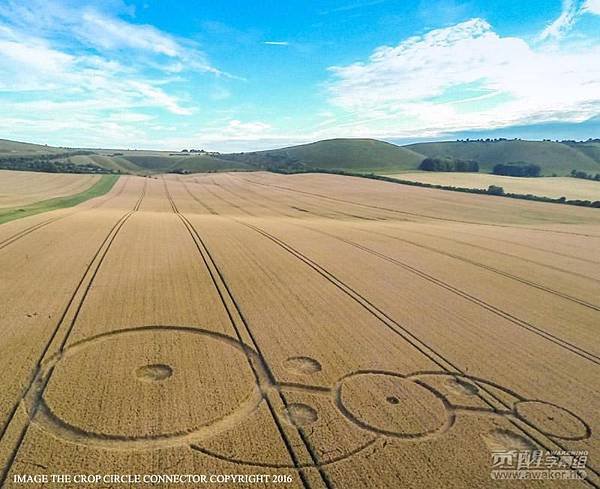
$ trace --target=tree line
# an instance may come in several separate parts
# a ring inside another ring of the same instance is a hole
[[[539,177],[541,169],[540,166],[522,161],[517,162],[501,163],[494,166],[493,173],[497,175],[513,176],[518,177]]]
[[[589,174],[583,171],[578,171],[580,170],[573,169],[570,174],[571,177],[576,178],[585,179],[589,180],[600,181],[600,173],[596,173],[595,175]]]
[[[473,160],[464,160],[448,158],[434,158],[428,157],[423,160],[419,166],[419,169],[424,171],[447,172],[479,172],[479,163]]]
[[[5,157],[0,158],[0,169],[23,171],[29,171],[53,173],[88,173],[105,174],[120,173],[119,171],[115,171],[101,167],[92,163],[78,164],[72,163],[67,160],[59,161],[59,158],[65,158],[65,156],[70,156],[86,154],[93,154],[92,152],[76,152],[52,155]]]

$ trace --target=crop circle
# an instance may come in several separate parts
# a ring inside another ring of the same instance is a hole
[[[580,440],[588,438],[591,433],[589,426],[579,417],[566,409],[548,402],[535,400],[521,401],[515,404],[515,412],[517,417],[531,424],[542,433],[548,436],[568,440]]]
[[[257,409],[263,397],[248,362],[260,369],[255,352],[229,336],[194,328],[170,326],[149,326],[106,333],[72,345],[45,367],[36,380],[37,390],[28,400],[30,406],[37,404],[39,408],[29,410],[35,414],[34,422],[59,436],[81,443],[106,447],[136,449],[188,444],[230,429]]]
[[[363,428],[383,435],[409,439],[423,437],[443,432],[451,426],[454,420],[454,415],[448,411],[445,399],[434,389],[396,374],[376,372],[374,373],[357,373],[343,379],[338,385],[337,393],[338,407],[346,417]]]

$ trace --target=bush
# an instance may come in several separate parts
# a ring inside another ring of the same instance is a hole
[[[80,165],[72,163],[67,160],[59,161],[52,155],[43,155],[39,156],[21,156],[0,158],[0,169],[57,173],[118,173],[118,172],[101,167],[92,163],[80,164]]]
[[[499,175],[523,177],[538,177],[540,174],[541,168],[537,165],[519,161],[520,162],[511,162],[504,164],[499,164],[495,165],[493,169],[493,173]]]
[[[488,188],[487,193],[491,194],[492,195],[504,195],[505,193],[503,187],[498,186],[494,185],[490,185]]]
[[[580,171],[573,169],[570,174],[571,177],[576,178],[591,180],[600,181],[600,174],[594,174],[596,175],[589,174],[583,171]]]
[[[445,158],[426,158],[420,163],[419,169],[426,171],[453,172],[479,172],[479,166],[476,161]]]

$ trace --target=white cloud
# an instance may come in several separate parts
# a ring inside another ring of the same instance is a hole
[[[243,122],[237,119],[231,119],[224,124],[217,127],[204,129],[195,135],[200,139],[212,142],[234,140],[249,140],[260,139],[271,136],[270,132],[272,128],[272,125],[259,121],[255,121]]]
[[[163,90],[146,82],[132,80],[128,83],[134,90],[145,97],[145,98],[156,106],[163,107],[174,114],[181,115],[189,115],[193,113],[192,109],[180,106],[180,105],[176,98],[168,94]]]
[[[366,62],[330,68],[333,78],[328,85],[331,103],[352,115],[348,130],[357,128],[377,137],[388,137],[428,133],[430,135],[452,130],[502,127],[515,124],[556,120],[580,121],[598,114],[600,107],[600,43],[586,45],[575,52],[546,47],[533,48],[523,40],[515,37],[500,37],[483,19],[473,19],[456,25],[407,39],[394,47],[384,46],[377,48]]]
[[[584,4],[582,8],[583,13],[588,13],[596,15],[600,15],[600,0],[587,0]]]
[[[36,0],[20,1],[8,0],[5,5],[0,6],[0,19],[18,29],[28,32],[34,32],[42,38],[51,38],[68,43],[70,47],[87,49],[92,48],[106,55],[115,55],[114,51],[125,50],[137,52],[136,61],[138,65],[147,62],[156,64],[156,60],[152,60],[152,56],[161,56],[178,62],[187,70],[193,70],[228,76],[209,63],[204,53],[190,40],[179,38],[149,25],[132,23],[115,16],[104,13],[98,9],[99,2],[81,6],[71,6],[64,0]],[[178,65],[169,64],[163,59],[168,69]],[[148,59],[143,59],[142,54],[148,55]]]
[[[148,107],[161,108],[178,115],[187,115],[192,113],[191,109],[182,107],[175,96],[167,94],[164,89],[159,87],[160,83],[144,77],[129,70],[117,62],[90,55],[73,55],[51,48],[45,40],[23,36],[20,41],[13,41],[15,31],[2,30],[0,34],[0,71],[4,74],[0,79],[0,92],[44,91],[46,94],[43,102],[35,101],[12,103],[12,110],[25,109],[32,103],[44,108],[60,107],[72,110],[106,110],[110,108],[129,107]]]
[[[38,0],[18,1],[7,0],[0,3],[0,128],[4,136],[25,137],[39,135],[37,141],[62,133],[62,144],[90,144],[110,141],[114,144],[135,138],[143,140],[151,129],[144,125],[157,117],[157,111],[185,117],[195,112],[196,108],[184,102],[192,97],[182,92],[173,93],[174,84],[203,71],[218,75],[223,74],[208,62],[203,52],[191,41],[175,37],[152,26],[132,23],[99,10],[103,2],[95,2],[93,7],[78,6],[68,0]]]
[[[89,8],[79,18],[82,22],[77,31],[78,35],[90,44],[106,49],[114,49],[123,47],[146,50],[171,57],[178,56],[180,49],[178,44],[172,37],[161,32],[152,26],[144,25],[135,25],[116,18],[111,18]]]
[[[289,42],[285,41],[264,41],[263,44],[269,45],[284,46],[288,46],[289,44]]]

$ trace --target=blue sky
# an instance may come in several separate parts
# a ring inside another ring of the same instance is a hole
[[[70,0],[0,0],[0,137],[67,146],[174,149],[192,147],[226,151],[262,149],[334,137],[373,137],[397,142],[488,136],[547,138],[599,138],[600,92],[600,0],[476,0],[462,2],[457,0],[371,0],[230,2],[101,0],[93,3]]]

